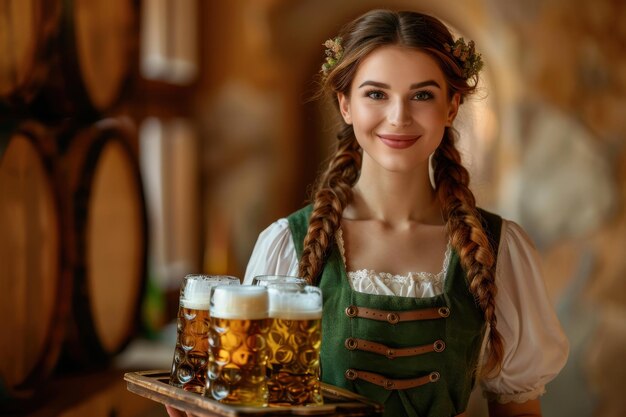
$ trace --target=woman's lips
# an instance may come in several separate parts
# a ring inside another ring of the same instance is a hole
[[[397,149],[402,149],[407,148],[411,146],[418,140],[420,136],[408,135],[382,134],[378,134],[379,139],[386,145],[392,148]]]

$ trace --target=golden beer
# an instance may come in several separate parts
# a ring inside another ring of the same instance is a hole
[[[269,356],[268,368],[269,372],[268,388],[270,405],[323,405],[323,400],[320,383],[320,363],[322,300],[320,291],[317,287],[269,284],[268,288],[270,300],[270,317],[274,319],[268,336]]]
[[[239,285],[239,280],[233,277],[219,276],[189,275],[184,278],[181,288],[177,321],[177,337],[169,384],[185,390],[202,394],[205,388],[208,359],[208,349],[210,290],[214,285]]]
[[[266,375],[268,354],[267,343],[267,335],[271,326],[271,321],[268,317],[268,306],[267,291],[265,287],[251,286],[242,286],[238,287],[216,287],[211,298],[211,314],[209,334],[209,361],[207,374],[205,395],[223,403],[252,406],[266,406],[268,402],[267,380]]]

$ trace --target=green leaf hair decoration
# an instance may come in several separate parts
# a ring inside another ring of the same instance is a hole
[[[326,77],[341,58],[343,54],[343,48],[341,44],[343,38],[339,37],[335,37],[334,39],[329,39],[325,41],[323,45],[326,47],[325,53],[326,57],[321,69],[324,77]]]
[[[484,64],[482,60],[481,54],[475,51],[475,43],[471,40],[466,45],[464,38],[461,37],[455,41],[453,45],[449,45],[448,43],[444,44],[444,48],[449,52],[461,68],[463,77],[467,79],[477,75],[483,67]]]

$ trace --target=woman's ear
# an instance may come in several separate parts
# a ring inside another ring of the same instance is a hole
[[[342,116],[346,124],[351,125],[352,123],[350,108],[350,99],[343,93],[337,93],[337,99],[339,104],[339,108]]]
[[[460,103],[460,95],[459,93],[455,93],[452,98],[451,98],[449,103],[448,110],[446,125],[448,127],[450,127],[454,121],[458,112],[459,107]]]

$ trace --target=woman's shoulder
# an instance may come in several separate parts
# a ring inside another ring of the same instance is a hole
[[[535,246],[532,239],[520,225],[515,221],[505,217],[493,211],[487,210],[482,208],[478,208],[483,224],[494,238],[497,237],[498,249],[501,250],[501,246],[508,248],[513,247],[519,249],[525,249],[535,251]]]
[[[250,283],[253,277],[257,275],[275,274],[284,275],[293,275],[297,269],[297,260],[289,225],[287,218],[280,218],[272,223],[260,233],[247,266],[244,279],[244,283]]]
[[[267,226],[259,235],[259,237],[266,237],[271,236],[282,235],[289,231],[289,223],[287,217],[283,217],[276,220]]]
[[[519,255],[525,254],[532,255],[533,258],[538,258],[539,256],[534,242],[532,238],[519,223],[513,220],[502,218],[500,237],[500,247],[499,252],[510,252],[512,251]],[[529,259],[526,256],[525,259]]]
[[[498,290],[496,297],[497,328],[503,338],[505,349],[501,373],[495,378],[483,381],[483,389],[490,393],[489,398],[502,402],[523,401],[536,398],[545,391],[544,386],[557,375],[563,367],[568,356],[569,346],[567,339],[563,332],[546,288],[541,263],[541,257],[531,238],[517,222],[503,218],[496,268],[496,283]]]

